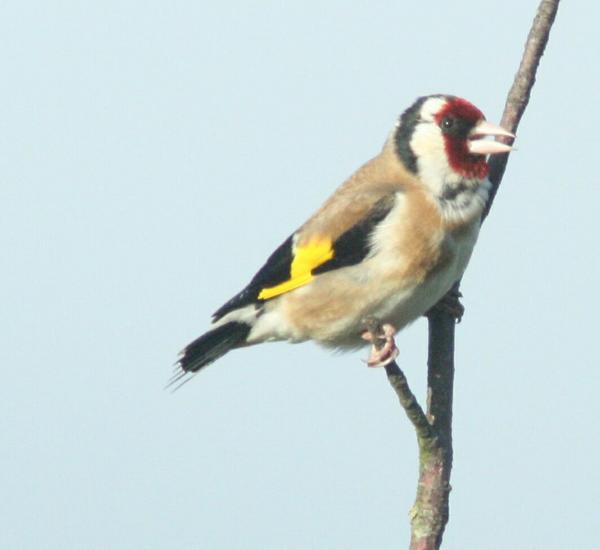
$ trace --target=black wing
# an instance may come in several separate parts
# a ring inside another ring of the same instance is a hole
[[[388,215],[394,204],[393,197],[384,197],[375,204],[367,216],[336,239],[332,244],[333,254],[331,258],[312,269],[311,273],[315,275],[359,263],[366,257],[370,249],[370,237],[374,228]],[[258,296],[262,291],[290,280],[292,263],[294,259],[293,240],[293,234],[283,244],[279,246],[253,278],[246,288],[227,302],[213,314],[214,322],[233,310],[252,304],[259,304],[265,302]]]
[[[260,270],[255,275],[247,286],[242,291],[232,298],[217,310],[213,315],[213,321],[216,321],[228,313],[233,310],[253,303],[258,302],[258,295],[262,289],[279,284],[290,278],[290,267],[293,260],[293,234],[274,251]]]

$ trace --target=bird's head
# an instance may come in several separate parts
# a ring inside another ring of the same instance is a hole
[[[436,194],[442,194],[450,188],[467,184],[477,185],[486,179],[488,172],[487,155],[506,152],[512,149],[510,145],[485,139],[489,137],[504,136],[514,138],[513,134],[498,126],[488,123],[479,109],[464,99],[448,95],[433,95],[420,98],[408,109],[399,118],[394,134],[395,150],[407,169],[413,173]]]

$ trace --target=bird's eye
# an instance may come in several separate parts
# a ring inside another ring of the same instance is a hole
[[[452,128],[454,125],[454,119],[450,117],[444,117],[442,121],[441,125],[444,130],[448,130]]]

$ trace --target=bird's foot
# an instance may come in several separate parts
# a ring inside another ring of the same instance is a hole
[[[464,314],[465,309],[460,300],[463,294],[459,291],[453,288],[438,301],[425,315],[442,311],[451,315],[455,319],[456,323],[460,323]]]
[[[372,343],[370,355],[366,362],[369,367],[380,367],[385,366],[394,361],[399,356],[399,351],[395,343],[394,337],[396,330],[393,325],[388,323],[378,326],[379,330],[367,327],[361,335],[363,339]]]

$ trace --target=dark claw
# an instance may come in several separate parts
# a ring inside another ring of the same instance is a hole
[[[460,323],[464,314],[465,309],[460,300],[462,294],[456,286],[455,286],[428,311],[424,314],[427,316],[438,313],[446,313],[451,315],[455,319],[456,323]]]

